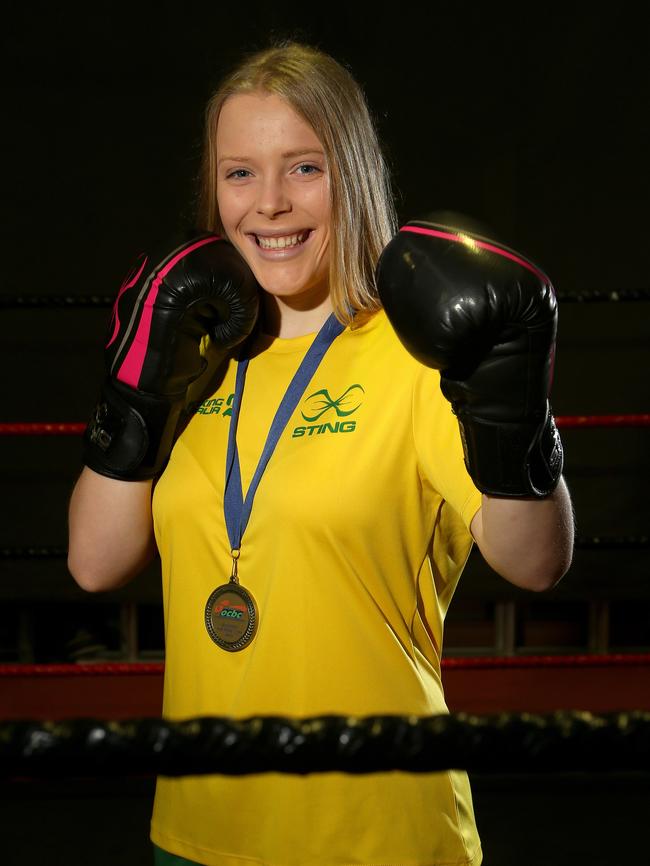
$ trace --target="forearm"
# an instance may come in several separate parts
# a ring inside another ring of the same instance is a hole
[[[565,481],[561,479],[554,492],[544,499],[513,499],[483,495],[481,508],[472,522],[471,530],[481,553],[490,566],[505,579],[523,588],[539,591],[551,588],[561,579],[571,565],[574,525],[570,498]]]
[[[69,535],[68,568],[79,585],[89,591],[104,591],[118,588],[130,580],[150,562],[155,553],[151,507],[152,481],[122,481],[100,475],[85,466],[72,492],[69,511]]]

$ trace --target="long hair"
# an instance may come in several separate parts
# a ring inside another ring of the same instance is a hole
[[[345,324],[359,324],[381,307],[373,274],[380,253],[397,228],[389,173],[367,103],[361,87],[344,67],[329,55],[311,46],[289,41],[251,55],[224,79],[207,104],[199,195],[199,228],[223,233],[218,211],[216,135],[218,119],[224,102],[235,94],[263,91],[280,96],[312,127],[324,149],[330,176],[331,231],[329,277],[330,295],[335,316]]]

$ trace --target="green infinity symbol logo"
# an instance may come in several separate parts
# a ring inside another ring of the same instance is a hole
[[[306,411],[301,412],[303,418],[308,422],[314,422],[321,418],[329,409],[334,409],[338,417],[345,417],[351,415],[361,406],[362,400],[361,394],[365,393],[363,387],[359,384],[353,384],[337,399],[332,399],[327,390],[322,388],[305,399]]]

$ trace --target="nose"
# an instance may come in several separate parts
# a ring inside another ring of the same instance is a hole
[[[282,178],[274,175],[267,175],[260,186],[257,203],[257,212],[271,220],[291,210],[291,203]]]

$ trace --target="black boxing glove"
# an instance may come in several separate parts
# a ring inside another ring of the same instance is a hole
[[[168,458],[189,385],[199,377],[207,364],[200,352],[201,339],[206,335],[225,359],[227,352],[251,333],[258,313],[258,286],[248,266],[233,246],[215,235],[203,234],[185,242],[163,255],[142,255],[123,282],[114,305],[105,352],[107,374],[96,409],[84,435],[84,463],[99,474],[122,480],[142,480],[157,477]]]
[[[478,489],[487,494],[509,497],[543,497],[554,491],[563,469],[563,450],[549,403],[557,324],[556,298],[550,280],[536,265],[507,247],[476,232],[438,222],[416,221],[407,223],[384,249],[377,267],[377,288],[386,313],[403,345],[421,364],[441,370],[441,391],[451,403],[459,424],[467,469]]]

